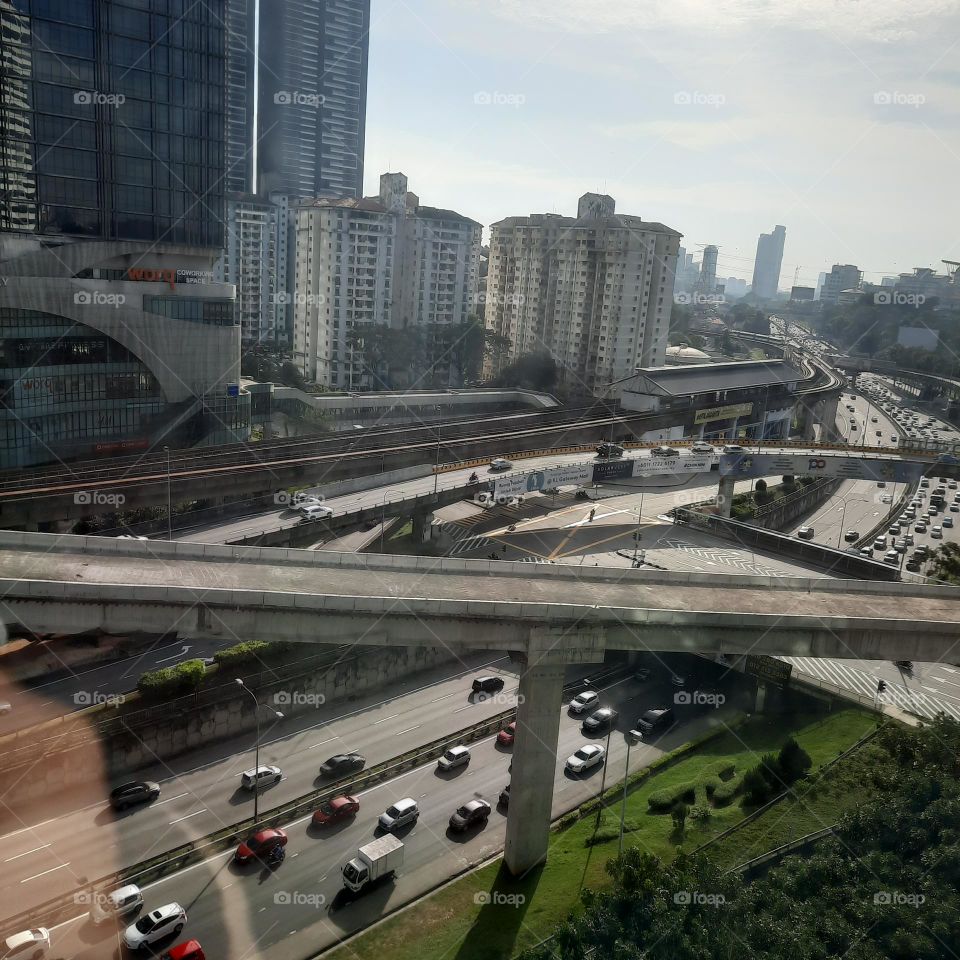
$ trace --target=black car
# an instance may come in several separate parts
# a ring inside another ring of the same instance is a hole
[[[601,458],[618,458],[624,456],[624,448],[617,444],[610,442],[604,442],[599,444],[596,450],[597,456]]]
[[[491,812],[491,805],[483,800],[475,799],[463,805],[450,817],[449,824],[451,829],[459,831],[466,830],[475,825],[487,822]]]
[[[595,711],[585,718],[582,725],[584,730],[593,732],[606,729],[615,725],[618,718],[618,712],[614,709],[610,707],[603,707]]]
[[[472,680],[472,689],[474,693],[491,693],[501,691],[505,684],[504,678],[497,676],[487,676]]]
[[[676,449],[667,445],[661,445],[653,448],[650,452],[651,456],[664,457],[675,457],[679,456],[679,450]]]
[[[114,810],[122,810],[134,805],[155,800],[160,796],[160,788],[158,784],[150,781],[133,781],[120,785],[110,792],[110,803]]]
[[[655,708],[647,711],[638,719],[636,729],[645,735],[650,735],[669,726],[673,722],[674,718],[672,709],[668,708]]]
[[[332,756],[320,766],[320,775],[326,777],[330,776],[337,777],[344,776],[362,770],[366,763],[365,757],[357,753],[350,753]]]

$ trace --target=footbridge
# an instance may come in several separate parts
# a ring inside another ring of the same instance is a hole
[[[505,857],[510,871],[521,874],[546,856],[564,672],[567,664],[601,662],[607,649],[937,661],[950,658],[960,642],[960,588],[884,583],[616,571],[514,563],[405,557],[373,557],[292,550],[4,532],[0,534],[0,611],[5,623],[40,632],[174,630],[185,636],[223,634],[242,640],[266,637],[296,641],[388,645],[442,644],[453,650],[504,649],[522,664]]]

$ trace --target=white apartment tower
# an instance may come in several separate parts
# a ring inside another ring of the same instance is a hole
[[[508,218],[492,225],[486,299],[486,327],[511,340],[510,361],[525,353],[546,350],[557,360],[563,382],[573,389],[595,392],[611,381],[632,374],[635,368],[664,364],[680,233],[659,223],[641,221],[640,217],[615,214],[615,201],[610,196],[587,193],[580,198],[577,218],[546,214]]]
[[[418,326],[429,328],[464,323],[474,310],[477,290],[481,225],[452,211],[422,206],[417,196],[407,190],[407,178],[401,173],[381,175],[379,196],[360,199],[317,199],[303,203],[296,211],[296,275],[293,299],[294,321],[294,359],[307,379],[337,390],[367,389],[375,386],[358,346],[365,325],[382,324],[400,330]]]

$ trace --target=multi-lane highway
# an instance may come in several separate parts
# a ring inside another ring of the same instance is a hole
[[[324,829],[313,828],[308,817],[285,826],[290,836],[285,863],[271,871],[257,864],[236,868],[228,852],[146,887],[145,898],[148,909],[176,899],[186,908],[189,919],[183,934],[212,945],[218,956],[284,958],[309,955],[380,916],[383,912],[432,888],[446,877],[496,854],[503,846],[506,825],[505,808],[496,808],[498,793],[509,780],[510,749],[497,747],[494,736],[471,746],[471,764],[459,772],[439,774],[434,763],[411,771],[360,794],[361,810],[355,821]],[[397,879],[351,901],[341,895],[340,867],[363,844],[374,837],[376,818],[389,804],[405,796],[413,797],[422,809],[418,824],[399,833],[405,844],[405,862]],[[668,671],[652,659],[653,672],[646,682],[627,677],[602,691],[602,702],[621,710],[619,728],[610,737],[607,785],[623,776],[627,749],[624,733],[648,707],[673,704],[675,690]],[[599,792],[604,776],[600,768],[581,778],[569,777],[562,768],[566,757],[587,741],[605,742],[605,735],[586,737],[577,718],[563,714],[555,782],[554,816],[574,807]],[[116,951],[116,930],[94,928],[81,908],[76,918],[54,928],[52,957],[102,958]],[[725,709],[698,708],[689,714],[679,714],[680,724],[653,742],[632,747],[629,769],[636,770],[713,724],[723,722]],[[487,825],[456,837],[447,830],[448,817],[459,805],[476,796],[488,800],[495,809]],[[458,690],[430,689],[431,699],[449,693],[447,704],[467,699],[463,683]],[[152,812],[149,808],[129,813],[129,826]]]

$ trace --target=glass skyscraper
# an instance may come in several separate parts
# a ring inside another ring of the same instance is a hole
[[[239,389],[239,338],[232,285],[214,282],[212,268],[224,237],[226,58],[223,0],[0,0],[0,305],[0,466],[6,467],[148,448],[160,442],[183,444],[241,439],[247,433],[249,400]]]

